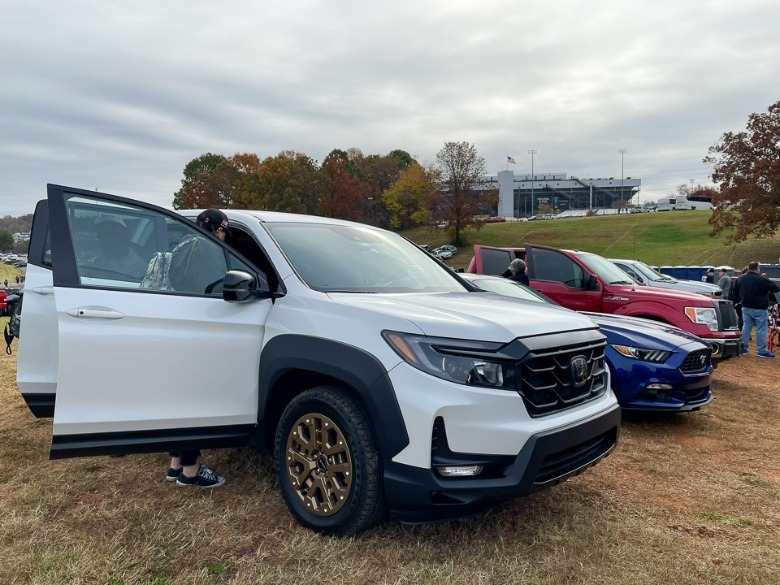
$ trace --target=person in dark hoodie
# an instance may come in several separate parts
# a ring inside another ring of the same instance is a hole
[[[767,350],[766,342],[768,322],[768,312],[769,300],[768,293],[775,293],[780,292],[780,287],[767,278],[762,278],[758,271],[759,263],[754,261],[749,263],[747,272],[739,277],[735,284],[733,292],[733,301],[741,304],[742,318],[743,322],[742,333],[743,355],[748,354],[747,346],[754,326],[756,330],[756,336],[757,356],[763,358],[775,358],[775,355]]]

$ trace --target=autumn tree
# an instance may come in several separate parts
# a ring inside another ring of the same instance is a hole
[[[277,211],[321,215],[321,199],[324,185],[322,176],[316,162],[305,154],[292,151],[284,151],[275,157],[270,157],[263,160],[258,172],[258,191],[257,208]]]
[[[499,199],[495,189],[483,189],[482,177],[485,173],[485,163],[483,158],[479,156],[476,147],[465,141],[463,142],[446,142],[443,148],[436,154],[436,164],[441,175],[441,188],[432,208],[434,219],[447,221],[453,232],[455,245],[461,245],[461,232],[467,228],[482,229],[483,223],[477,218],[478,214],[488,213]]]
[[[412,166],[412,164],[416,162],[412,156],[408,152],[398,149],[392,151],[387,155],[395,159],[400,169],[407,169]]]
[[[539,203],[537,206],[537,215],[549,215],[553,214],[553,209],[549,203]]]
[[[192,160],[185,168],[182,187],[174,196],[174,209],[190,208],[253,208],[258,198],[260,161],[256,154],[240,153],[228,158],[210,153]]]
[[[754,113],[749,116],[746,130],[737,133],[727,132],[721,137],[720,141],[711,147],[704,163],[713,164],[712,181],[720,186],[720,191],[713,197],[714,211],[708,222],[714,227],[709,235],[714,236],[726,230],[733,230],[725,240],[729,243],[744,241],[750,234],[760,238],[773,236],[780,225],[780,100],[769,107],[767,113]]]
[[[192,200],[206,197],[207,188],[205,184],[221,165],[227,161],[226,157],[220,154],[206,153],[188,162],[184,169],[183,173],[184,177],[181,182],[181,188],[174,194],[173,203],[173,209],[195,208],[199,205],[192,204]]]
[[[321,170],[324,176],[323,194],[319,203],[324,217],[328,217],[358,221],[362,219],[362,212],[360,204],[361,194],[361,185],[359,180],[347,170],[348,161],[337,155],[326,157]]]
[[[365,157],[361,152],[354,160],[358,170],[358,177],[361,183],[361,204],[365,223],[382,227],[388,227],[387,213],[382,201],[382,195],[399,177],[401,169],[397,160],[394,156],[373,154]]]
[[[232,193],[232,207],[239,209],[257,209],[259,205],[260,191],[260,177],[259,175],[261,163],[258,156],[252,153],[245,153],[241,154],[237,154],[230,158],[228,162],[235,172],[234,176],[235,182]]]
[[[4,230],[0,230],[0,252],[6,253],[12,251],[14,246],[14,240],[13,235],[9,232]]]
[[[427,223],[431,214],[427,203],[434,199],[438,193],[438,172],[432,169],[427,170],[415,162],[401,172],[399,178],[381,196],[382,203],[387,211],[389,227],[396,230],[406,229]]]

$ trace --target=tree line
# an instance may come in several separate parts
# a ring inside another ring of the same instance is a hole
[[[173,209],[210,208],[254,209],[308,214],[357,221],[389,229],[400,230],[427,224],[441,225],[450,231],[455,242],[460,242],[463,230],[483,226],[481,218],[494,211],[498,201],[498,191],[484,187],[485,163],[474,145],[467,142],[446,142],[431,165],[422,165],[404,150],[394,150],[385,155],[365,155],[357,148],[332,150],[320,164],[304,153],[287,151],[262,159],[253,153],[238,153],[228,157],[220,154],[206,153],[192,160],[185,166],[180,188],[173,196]]]

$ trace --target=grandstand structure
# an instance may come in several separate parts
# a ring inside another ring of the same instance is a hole
[[[535,216],[538,212],[539,205],[546,204],[557,214],[572,210],[609,209],[621,206],[615,202],[621,201],[628,206],[641,187],[641,179],[626,177],[592,178],[568,177],[566,173],[553,173],[515,174],[511,169],[494,175],[483,177],[483,188],[498,189],[499,197],[497,216],[518,218]]]

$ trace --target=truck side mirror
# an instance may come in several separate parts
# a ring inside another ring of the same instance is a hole
[[[586,290],[591,291],[599,291],[599,283],[597,278],[594,274],[590,274],[586,282]]]

